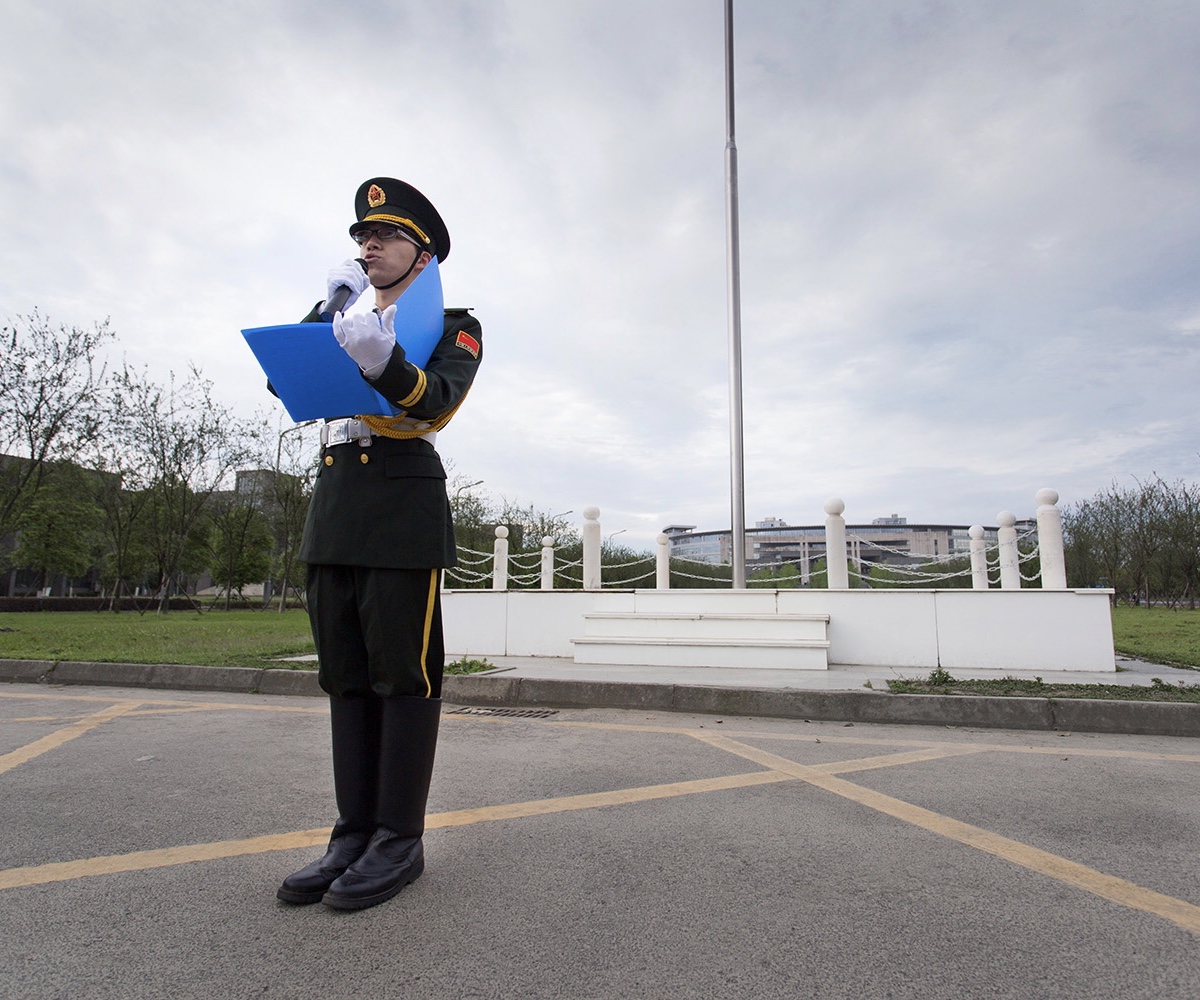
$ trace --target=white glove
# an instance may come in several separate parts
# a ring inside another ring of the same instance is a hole
[[[396,339],[393,322],[396,308],[394,303],[381,314],[376,312],[346,316],[341,313],[336,314],[333,323],[334,334],[339,344],[369,378],[374,378],[382,372],[391,358]]]
[[[361,294],[370,284],[369,277],[356,260],[351,259],[329,270],[327,278],[327,289],[326,302],[338,288],[344,286],[350,288],[350,295],[342,307],[343,311],[349,309],[357,300]]]

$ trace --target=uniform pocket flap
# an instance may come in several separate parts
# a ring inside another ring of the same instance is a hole
[[[385,474],[390,478],[430,478],[446,480],[446,473],[439,457],[434,455],[410,454],[388,455],[385,460]]]

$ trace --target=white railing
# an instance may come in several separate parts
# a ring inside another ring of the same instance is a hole
[[[1037,491],[1036,529],[1019,536],[1014,513],[1002,510],[997,516],[997,543],[989,547],[983,526],[973,525],[969,530],[969,567],[959,569],[945,564],[960,563],[965,554],[955,551],[910,565],[886,564],[895,584],[933,587],[938,583],[970,576],[973,589],[1020,589],[1022,582],[1040,581],[1042,589],[1066,589],[1066,578],[1062,524],[1057,491],[1046,488]],[[712,584],[712,577],[688,573],[671,565],[668,536],[657,535],[655,556],[607,566],[611,572],[645,564],[651,567],[641,575],[605,582],[603,578],[600,509],[591,505],[583,509],[582,559],[557,565],[554,538],[543,536],[540,552],[509,554],[508,527],[497,526],[492,554],[459,548],[459,565],[445,572],[445,586],[481,584],[491,578],[491,589],[502,591],[514,587],[553,590],[556,576],[575,588],[596,592],[607,586],[629,587],[644,586],[652,579],[655,590],[670,590],[671,575]],[[854,561],[860,580],[867,561],[861,556],[864,549],[891,553],[895,550],[858,535],[847,536],[843,500],[835,497],[825,502],[825,552],[828,587],[835,590],[850,588],[849,562]],[[754,578],[759,587],[781,582],[794,587],[796,576]],[[1022,564],[1036,564],[1035,572],[1024,574]],[[676,558],[676,564],[693,561]]]

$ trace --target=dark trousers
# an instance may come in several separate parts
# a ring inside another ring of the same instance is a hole
[[[307,598],[311,625],[318,656],[320,686],[331,696],[350,697],[374,694],[386,698],[401,696],[439,698],[445,657],[440,606],[440,569],[388,569],[317,564],[308,566]]]

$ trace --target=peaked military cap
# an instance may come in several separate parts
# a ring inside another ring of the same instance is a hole
[[[393,178],[377,177],[364,182],[357,191],[355,199],[356,222],[349,229],[351,235],[372,222],[388,223],[398,226],[413,237],[419,245],[438,258],[439,262],[445,262],[450,250],[450,239],[446,226],[432,203],[420,192],[409,184]]]

